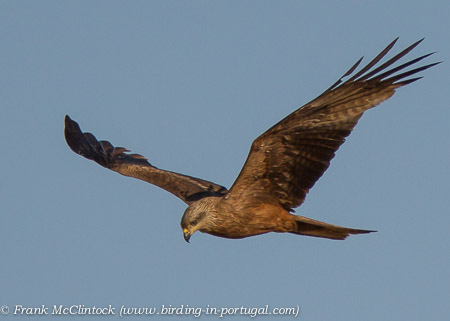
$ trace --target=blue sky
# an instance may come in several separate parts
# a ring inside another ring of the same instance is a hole
[[[437,320],[448,314],[450,256],[449,252],[450,130],[449,56],[450,4],[446,1],[340,1],[0,1],[0,132],[2,152],[0,178],[0,227],[1,271],[0,305],[15,306],[65,305],[151,307],[188,305],[194,307],[282,307],[301,306],[300,320]],[[289,235],[270,234],[241,240],[228,240],[197,233],[185,244],[179,222],[186,205],[170,194],[151,185],[115,174],[71,152],[63,139],[63,118],[66,113],[81,124],[82,129],[143,155],[159,167],[207,179],[229,187],[241,169],[253,139],[275,123],[326,89],[361,56],[372,58],[398,35],[397,52],[422,37],[427,38],[409,57],[437,51],[429,60],[445,62],[423,73],[424,79],[400,90],[392,99],[366,114],[296,213],[312,218],[349,227],[379,230],[375,234],[354,236],[342,242]],[[4,320],[26,318],[9,315]],[[208,321],[219,317],[201,316]],[[249,320],[248,315],[232,318]]]

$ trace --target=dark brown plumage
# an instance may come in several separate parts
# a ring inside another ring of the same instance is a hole
[[[189,205],[182,218],[181,224],[186,242],[196,230],[217,236],[229,238],[241,238],[271,232],[283,232],[335,239],[344,239],[350,234],[368,233],[372,231],[341,227],[290,214],[294,208],[302,204],[306,195],[328,167],[338,148],[353,129],[364,112],[391,97],[397,88],[411,83],[421,78],[407,78],[438,63],[434,63],[406,71],[404,70],[432,54],[427,54],[390,69],[387,69],[417,46],[422,40],[415,43],[377,67],[376,66],[395,44],[396,38],[376,57],[358,72],[354,73],[362,59],[358,60],[342,77],[321,95],[289,115],[260,136],[253,142],[247,159],[238,177],[229,191],[225,187],[200,179],[156,168],[149,163],[146,158],[138,154],[129,154],[125,148],[115,147],[106,141],[98,141],[91,133],[83,133],[77,123],[65,116],[65,135],[67,143],[74,152],[79,154],[123,175],[137,178],[156,185],[172,193]]]

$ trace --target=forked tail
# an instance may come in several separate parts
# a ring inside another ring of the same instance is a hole
[[[373,232],[377,231],[356,229],[347,228],[322,222],[310,219],[306,217],[300,216],[294,216],[296,221],[297,229],[296,231],[290,232],[295,234],[326,238],[339,240],[343,240],[347,238],[350,234],[364,234]]]

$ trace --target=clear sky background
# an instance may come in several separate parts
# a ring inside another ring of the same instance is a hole
[[[71,304],[151,307],[188,305],[194,307],[288,307],[300,305],[300,320],[442,320],[449,315],[450,279],[450,142],[450,5],[448,1],[339,1],[0,1],[0,165],[0,306]],[[437,51],[427,62],[445,62],[423,73],[424,79],[400,90],[391,100],[367,112],[297,213],[319,220],[355,228],[374,229],[379,233],[351,237],[344,242],[290,235],[271,234],[240,240],[227,240],[196,232],[188,245],[183,239],[179,223],[186,204],[165,191],[141,181],[123,177],[71,152],[63,137],[63,116],[68,113],[84,130],[143,155],[159,167],[203,178],[230,187],[245,161],[252,140],[268,128],[327,88],[361,56],[372,58],[397,36],[401,37],[394,50],[398,52],[422,37],[427,38],[408,58]],[[9,315],[0,319],[23,319]],[[200,317],[212,321],[219,317]]]

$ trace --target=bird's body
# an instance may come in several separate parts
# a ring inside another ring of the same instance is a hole
[[[293,232],[295,229],[295,217],[279,206],[263,203],[251,205],[246,205],[245,207],[235,206],[234,202],[230,202],[224,197],[208,197],[200,200],[188,208],[186,217],[189,217],[191,212],[208,212],[211,219],[206,221],[199,230],[203,232],[217,236],[231,238],[241,238],[271,232]],[[189,219],[182,219],[181,226],[189,226]]]
[[[225,197],[206,197],[192,204],[186,211],[181,221],[181,225],[188,239],[195,229],[202,232],[221,237],[232,238],[243,238],[270,232],[289,233],[336,239],[342,239],[351,234],[355,234],[368,233],[373,231],[346,228],[310,219],[306,217],[291,214],[280,205],[261,202],[257,202],[250,204],[245,202],[237,203],[229,200]],[[194,226],[189,226],[192,221],[198,221]],[[209,213],[205,216],[203,213]]]
[[[222,186],[205,180],[157,168],[149,163],[146,158],[138,154],[129,154],[125,148],[115,147],[107,141],[98,141],[91,133],[83,133],[77,123],[66,116],[65,123],[65,137],[70,148],[77,153],[123,175],[138,178],[165,189],[181,199],[189,206],[182,217],[181,224],[186,242],[196,230],[213,235],[228,238],[240,238],[272,232],[289,233],[334,239],[345,239],[348,235],[373,232],[368,230],[352,229],[313,220],[306,217],[291,214],[295,208],[302,204],[307,193],[328,167],[337,150],[351,132],[364,112],[391,97],[396,89],[420,79],[408,77],[437,64],[430,64],[407,71],[404,69],[431,55],[425,55],[389,69],[389,67],[416,47],[421,41],[415,43],[376,68],[377,63],[388,53],[395,43],[397,38],[366,66],[354,73],[362,58],[347,71],[343,76],[321,95],[289,115],[257,138],[253,142],[247,159],[237,179],[229,190]]]

